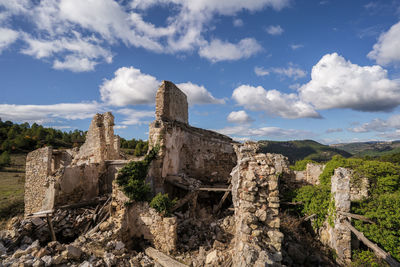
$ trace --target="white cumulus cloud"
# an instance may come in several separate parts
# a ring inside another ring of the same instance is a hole
[[[254,69],[255,74],[258,76],[265,76],[270,74],[269,70],[265,69],[266,68],[256,66]]]
[[[248,85],[242,85],[233,90],[232,98],[240,105],[250,110],[257,111],[263,111],[271,115],[279,116],[285,118],[302,118],[306,117],[319,118],[320,116],[311,105],[300,100],[297,94],[285,94],[275,90],[265,90],[262,86],[255,87]]]
[[[182,83],[175,85],[184,92],[187,96],[188,101],[189,105],[202,104],[224,104],[226,100],[222,99],[218,99],[213,96],[204,86],[197,85],[190,82],[186,82],[188,83]]]
[[[227,121],[233,123],[237,123],[241,124],[244,123],[248,123],[254,120],[243,110],[239,110],[241,111],[234,111],[229,114],[227,118]]]
[[[13,43],[18,39],[19,33],[16,31],[6,28],[0,28],[0,55],[4,49],[5,49]]]
[[[379,38],[377,43],[373,46],[373,50],[368,53],[368,57],[375,60],[378,64],[383,65],[387,65],[391,63],[400,63],[400,21],[391,27],[387,32],[381,34]]]
[[[120,106],[144,104],[152,104],[154,103],[157,90],[161,83],[157,78],[151,75],[142,73],[140,70],[133,67],[122,67],[115,72],[113,78],[109,80],[105,79],[103,83],[100,87],[101,100],[110,105],[116,106]],[[224,104],[225,100],[216,98],[204,87],[190,82],[176,84],[187,96],[189,105],[204,104]]]
[[[267,33],[271,35],[281,35],[284,31],[284,29],[279,25],[271,25],[266,28]]]
[[[143,119],[148,118],[148,119],[152,118],[156,115],[155,114],[153,110],[138,110],[127,108],[123,108],[125,109],[120,109],[116,111],[117,114],[121,114],[125,116],[121,123],[123,125],[118,127],[121,128],[126,128],[127,125],[136,125],[144,123],[148,123],[148,121],[143,121]]]
[[[261,45],[253,38],[245,38],[235,44],[234,43],[226,42],[216,39],[213,40],[208,44],[200,48],[199,53],[200,56],[205,58],[213,62],[223,61],[228,60],[235,60],[244,59],[248,58],[261,51],[262,49]]]
[[[357,127],[347,129],[349,130],[349,131],[358,133],[373,132],[384,132],[390,130],[396,129],[400,129],[400,115],[392,115],[386,120],[377,118],[372,120]]]
[[[52,122],[58,119],[65,119],[70,120],[85,119],[93,117],[97,113],[102,111],[103,109],[101,105],[95,102],[90,102],[88,103],[63,103],[48,105],[24,105],[4,104],[0,104],[0,117],[3,121],[7,120],[19,122],[35,122],[39,123]]]
[[[160,83],[156,78],[150,75],[142,73],[140,70],[133,67],[121,67],[114,73],[115,77],[110,80],[104,80],[104,81],[100,88],[101,99],[109,105],[120,106],[143,104],[150,104],[154,103],[155,95]]]
[[[308,131],[293,129],[285,129],[277,127],[270,127],[250,128],[244,125],[237,125],[239,126],[227,127],[216,130],[219,133],[231,136],[243,136],[248,137],[245,139],[249,139],[249,137],[253,137],[257,139],[267,139],[271,138],[290,139],[310,138],[315,135]]]
[[[233,25],[236,27],[242,27],[244,24],[242,19],[234,19],[233,21]]]
[[[386,70],[379,66],[360,66],[352,63],[336,53],[324,55],[319,62],[312,68],[311,81],[299,88],[300,98],[304,101],[312,104],[318,109],[347,108],[360,111],[389,111],[400,104],[400,85],[397,81],[388,79]]]
[[[93,69],[96,64],[111,62],[112,55],[111,48],[116,45],[134,46],[158,53],[174,53],[198,51],[200,55],[212,61],[231,60],[246,58],[258,52],[260,48],[257,42],[251,38],[247,38],[236,44],[212,40],[206,40],[204,33],[213,27],[212,23],[214,16],[235,16],[240,12],[255,12],[268,7],[278,11],[290,5],[290,0],[252,0],[248,1],[234,0],[222,0],[218,1],[204,0],[134,0],[130,1],[98,0],[94,1],[82,0],[43,0],[39,1],[19,0],[0,0],[0,20],[10,21],[10,25],[14,25],[13,32],[2,30],[0,37],[0,50],[15,41],[16,28],[26,37],[22,39],[26,46],[21,52],[39,59],[51,59],[53,66],[59,69],[66,69],[74,71],[87,71]],[[168,13],[168,17],[157,26],[146,17],[147,10],[156,6],[166,6],[174,12]],[[79,50],[79,47],[91,46],[97,46],[90,49],[97,51],[101,48],[107,51],[107,55],[99,54],[90,56],[91,52]],[[221,56],[215,54],[222,44],[229,51]],[[85,58],[84,62],[72,62],[72,58]],[[243,23],[237,18],[233,24],[239,26]],[[26,21],[30,26],[26,27],[17,22]]]

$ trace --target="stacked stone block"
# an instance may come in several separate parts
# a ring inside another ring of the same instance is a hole
[[[280,225],[279,212],[279,177],[283,175],[289,174],[287,160],[282,155],[272,154],[256,154],[258,148],[255,143],[247,143],[243,146],[237,147],[238,165],[232,170],[232,195],[235,212],[236,229],[233,254],[233,266],[279,266],[282,259],[281,250],[281,243],[283,239],[283,235],[279,229]]]

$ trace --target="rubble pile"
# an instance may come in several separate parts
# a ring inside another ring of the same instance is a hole
[[[123,242],[117,240],[116,236],[118,231],[113,222],[112,217],[104,221],[92,229],[95,231],[88,231],[86,234],[82,233],[84,226],[93,219],[92,212],[90,209],[60,210],[56,212],[53,219],[54,229],[58,236],[63,236],[67,239],[73,232],[77,238],[67,243],[56,241],[49,242],[50,238],[50,234],[47,224],[39,218],[34,218],[22,219],[14,218],[10,223],[8,229],[0,232],[0,257],[2,266],[55,266],[59,265],[82,266],[154,266],[154,262],[142,252],[138,252],[127,248]]]

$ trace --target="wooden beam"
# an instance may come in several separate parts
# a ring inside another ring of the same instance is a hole
[[[391,267],[400,267],[400,263],[395,260],[391,255],[382,249],[377,245],[366,238],[363,233],[358,231],[355,227],[353,227],[349,221],[345,220],[344,219],[343,223],[346,227],[354,233],[356,237],[372,250],[375,254],[378,257],[385,260]]]
[[[285,205],[301,205],[304,203],[300,201],[301,202],[280,202],[280,204]]]
[[[186,267],[188,266],[177,261],[163,253],[151,247],[149,247],[145,249],[145,254],[150,257],[152,258],[163,267]]]
[[[197,193],[193,192],[189,192],[185,197],[179,200],[171,210],[173,212],[181,207],[193,198],[193,196]]]
[[[168,176],[165,178],[165,182],[166,181],[171,184],[177,187],[185,190],[190,191],[190,190],[189,186],[186,185],[182,183],[179,176]]]
[[[82,207],[91,206],[95,205],[103,201],[107,200],[107,198],[103,197],[104,198],[99,198],[87,201],[85,201],[77,203],[70,204],[57,207],[55,208],[60,209],[73,209]]]
[[[228,187],[222,188],[224,187],[201,187],[199,188],[198,189],[198,190],[203,191],[207,191],[222,192],[230,191],[232,190]]]
[[[214,214],[217,214],[221,208],[226,199],[231,192],[232,190],[232,184],[230,184],[228,188],[229,189],[231,190],[225,192],[218,205],[215,209],[214,212]]]
[[[52,241],[56,241],[56,238],[52,222],[51,217],[47,214],[46,213],[46,217],[49,228],[51,235]]]
[[[359,215],[346,212],[341,211],[337,211],[337,213],[342,215],[345,216],[356,219],[366,222],[373,224],[375,224],[375,222],[363,216]]]
[[[50,209],[52,210],[46,210],[33,213],[27,215],[27,217],[45,217],[49,214],[50,214],[54,213],[54,209]]]
[[[317,216],[316,214],[311,214],[313,215],[306,216],[300,219],[302,220],[299,221],[303,222],[307,221]]]

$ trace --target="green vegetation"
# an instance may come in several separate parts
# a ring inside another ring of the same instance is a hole
[[[308,163],[317,163],[314,161],[309,159],[306,159],[302,160],[296,161],[295,165],[290,166],[291,169],[295,171],[302,171],[306,170],[306,167]]]
[[[326,185],[320,185],[314,186],[308,185],[300,188],[296,191],[296,195],[294,201],[298,202],[302,202],[302,206],[301,213],[304,215],[310,215],[315,214],[317,215],[313,223],[313,228],[320,228],[328,216],[330,210],[334,207],[334,203],[331,197],[330,186]],[[329,223],[333,223],[330,215],[330,219]]]
[[[400,141],[396,141],[392,142],[360,142],[341,144],[337,144],[333,146],[339,149],[344,150],[358,157],[362,157],[367,156],[374,157],[391,154],[400,152]]]
[[[353,252],[352,258],[352,262],[351,266],[353,267],[357,267],[361,266],[366,267],[384,267],[389,266],[385,261],[376,257],[374,253],[368,250],[357,250]]]
[[[275,153],[282,154],[288,158],[291,164],[294,164],[296,161],[306,159],[312,160],[318,162],[323,162],[328,161],[335,155],[340,155],[344,157],[349,157],[352,155],[345,151],[325,145],[319,143],[312,140],[297,140],[295,141],[259,141],[260,148],[260,152],[265,153]]]
[[[11,161],[9,165],[0,170],[0,230],[4,227],[8,219],[15,216],[23,214],[24,208],[24,200],[25,162],[25,154],[11,154],[10,157]]]
[[[142,156],[146,154],[148,150],[148,141],[144,141],[141,139],[137,140],[134,138],[130,139],[132,140],[127,140],[123,138],[121,138],[121,147],[124,153],[131,155],[138,156]]]
[[[129,163],[124,167],[120,170],[118,176],[116,180],[117,184],[122,188],[122,190],[130,200],[135,201],[147,201],[151,190],[149,185],[145,181],[147,174],[151,161],[155,159],[157,155],[159,148],[155,146],[145,157],[142,161],[133,161]]]
[[[6,151],[4,151],[0,156],[0,169],[1,169],[6,166],[7,166],[11,163],[11,159],[9,153]]]
[[[3,122],[0,118],[0,151],[12,153],[29,152],[38,148],[49,145],[53,146],[55,148],[69,148],[78,146],[85,141],[85,132],[77,130],[68,132],[65,132],[51,128],[46,128],[33,122],[32,127],[28,123],[16,124],[10,121]]]
[[[177,201],[177,199],[175,199],[171,200],[168,195],[169,194],[164,194],[158,193],[151,201],[149,206],[155,209],[164,216],[170,216],[171,214],[171,209],[173,208]]]
[[[293,201],[302,201],[302,213],[307,215],[316,214],[317,218],[314,222],[314,227],[320,227],[326,217],[331,214],[330,207],[333,207],[330,195],[330,181],[335,169],[339,167],[349,168],[354,170],[352,183],[357,183],[358,179],[362,177],[368,178],[370,185],[370,197],[361,201],[352,203],[352,212],[358,214],[362,215],[374,221],[375,224],[366,223],[358,220],[354,220],[355,226],[359,231],[363,232],[366,237],[376,243],[398,260],[400,260],[400,165],[391,162],[353,158],[347,159],[339,156],[335,156],[326,165],[324,172],[320,176],[320,185],[316,186],[305,186],[297,190]],[[358,254],[356,261],[366,260],[365,266],[378,266],[370,264],[367,252]]]

